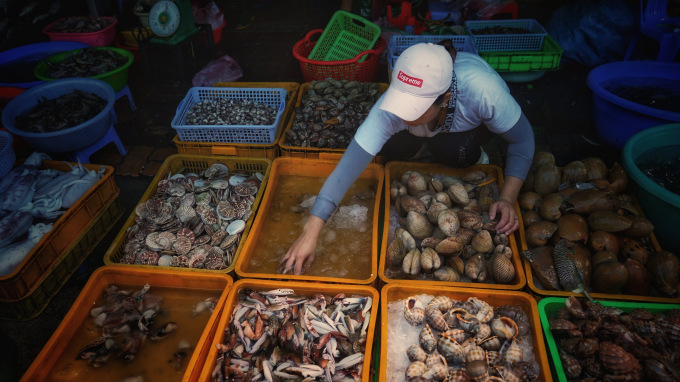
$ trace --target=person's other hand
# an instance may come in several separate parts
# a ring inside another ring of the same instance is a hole
[[[501,198],[490,206],[489,213],[490,219],[494,220],[500,214],[499,222],[496,227],[496,231],[499,233],[503,233],[509,235],[515,231],[519,226],[519,218],[514,207],[514,203]]]
[[[281,260],[278,272],[284,274],[293,271],[295,275],[300,275],[304,266],[306,269],[312,263],[315,257],[318,238],[320,232],[325,222],[320,218],[314,215],[310,215],[305,225],[301,234]]]

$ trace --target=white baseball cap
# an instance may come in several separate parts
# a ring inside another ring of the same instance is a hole
[[[453,62],[450,54],[443,46],[426,43],[420,43],[406,49],[399,57],[393,69],[391,83],[383,99],[380,109],[391,113],[407,121],[414,121],[421,117],[440,95],[445,94],[450,88],[453,71]]]

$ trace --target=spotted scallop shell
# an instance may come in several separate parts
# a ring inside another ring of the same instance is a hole
[[[188,264],[189,268],[203,268],[205,263],[206,257],[203,253],[196,253],[189,259]]]
[[[146,236],[145,243],[148,249],[152,251],[159,251],[163,248],[158,242],[158,237],[159,233],[155,232],[151,233]]]
[[[239,184],[235,186],[234,187],[234,192],[240,196],[248,196],[256,194],[258,190],[258,187],[254,186],[253,184],[249,182],[244,181]]]
[[[176,234],[177,239],[182,238],[183,238],[187,239],[190,243],[191,244],[194,242],[195,236],[194,232],[188,228],[184,228],[179,230]]]
[[[213,234],[210,240],[210,245],[213,246],[218,246],[224,239],[228,235],[227,231],[219,230]]]
[[[183,236],[177,238],[176,242],[174,243],[173,247],[178,254],[180,255],[184,255],[188,254],[191,248],[192,243],[189,239]]]
[[[172,266],[172,262],[173,256],[167,255],[162,255],[158,260],[158,261],[157,265],[167,267]]]
[[[208,243],[211,239],[211,236],[209,235],[202,235],[198,237],[197,237],[194,242],[194,245],[200,245]]]
[[[189,267],[188,258],[185,256],[179,255],[181,256],[174,256],[172,260],[171,266],[176,267],[188,268]]]
[[[165,250],[170,250],[175,242],[176,241],[176,237],[173,233],[169,232],[162,232],[160,233],[159,233],[156,242]]]
[[[201,212],[201,218],[203,222],[207,225],[212,225],[218,222],[218,217],[216,213],[211,209],[206,209]]]
[[[226,220],[230,220],[235,218],[236,216],[236,211],[229,202],[225,201],[220,201],[222,202],[219,202],[216,208],[217,213],[220,218]]]
[[[219,246],[220,248],[225,249],[229,249],[229,248],[237,243],[239,238],[237,235],[227,235]]]
[[[245,228],[245,222],[242,220],[236,220],[232,222],[231,222],[227,228],[226,227],[226,232],[230,235],[235,235],[241,233]]]
[[[196,211],[190,206],[186,205],[182,205],[176,210],[175,215],[182,223],[184,223],[188,222],[196,217]]]
[[[150,251],[146,251],[140,255],[140,264],[145,265],[158,265],[158,262],[161,256],[158,252]]]
[[[119,262],[122,264],[134,264],[136,260],[136,255],[133,253],[128,253],[121,258]]]

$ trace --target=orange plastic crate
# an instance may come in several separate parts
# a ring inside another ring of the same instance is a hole
[[[224,338],[223,334],[228,325],[240,291],[245,287],[255,291],[265,291],[280,288],[289,288],[294,290],[296,294],[310,297],[316,293],[323,293],[333,296],[339,293],[344,293],[348,296],[357,295],[373,298],[369,325],[367,332],[366,348],[364,354],[364,364],[361,381],[369,381],[372,356],[371,356],[378,313],[378,304],[380,296],[377,290],[369,286],[315,283],[305,282],[285,282],[266,280],[243,279],[236,282],[233,286],[225,305],[213,340],[202,371],[197,381],[204,382],[210,382],[212,373],[217,357],[217,350],[216,345],[223,342]]]
[[[222,82],[212,85],[216,87],[275,88],[282,88],[287,90],[286,102],[287,102],[276,136],[274,143],[266,145],[260,144],[221,143],[211,142],[182,142],[176,134],[173,140],[180,154],[209,155],[247,157],[260,157],[272,160],[279,156],[278,142],[288,121],[292,116],[294,109],[294,103],[297,98],[300,84],[293,82]]]
[[[408,284],[392,283],[385,286],[381,292],[381,347],[379,382],[387,381],[387,350],[389,345],[388,332],[388,304],[393,301],[402,300],[414,295],[428,294],[436,296],[443,295],[456,300],[465,300],[470,297],[476,297],[490,304],[495,307],[503,305],[512,305],[517,304],[521,306],[529,317],[533,348],[533,352],[540,367],[538,380],[544,382],[552,382],[548,360],[536,300],[531,296],[522,292],[465,288],[446,287],[431,285],[413,285],[416,283],[410,282]]]
[[[287,274],[270,274],[251,272],[246,270],[251,258],[255,255],[255,248],[274,196],[278,183],[279,176],[286,175],[321,177],[328,177],[339,163],[334,161],[310,160],[295,158],[286,158],[282,157],[274,160],[268,186],[261,204],[261,209],[258,213],[242,252],[236,263],[236,273],[241,278],[252,278],[325,282],[358,284],[365,285],[372,284],[376,279],[377,271],[380,201],[383,188],[384,174],[382,165],[370,164],[359,178],[370,178],[378,180],[373,218],[372,240],[373,244],[372,257],[371,276],[367,279],[353,279]]]
[[[394,161],[388,163],[385,170],[386,175],[385,188],[384,223],[389,225],[391,205],[389,187],[393,180],[398,179],[407,171],[417,171],[422,173],[443,174],[450,176],[463,176],[474,171],[481,171],[496,178],[500,189],[504,186],[503,173],[500,167],[493,165],[475,165],[465,169],[455,169],[442,165],[431,163],[407,162]],[[459,282],[454,283],[438,281],[420,280],[410,282],[422,285],[457,286],[455,287],[509,290],[520,290],[527,284],[514,235],[509,235],[509,246],[513,253],[512,262],[516,270],[515,278],[508,284],[469,283]],[[408,280],[392,279],[385,276],[385,256],[388,245],[389,228],[387,225],[383,231],[379,269],[379,275],[381,280],[386,283],[400,283]],[[515,211],[520,216],[519,205],[515,203]]]
[[[71,339],[77,331],[82,330],[83,321],[89,317],[93,302],[101,297],[106,287],[114,284],[137,285],[142,286],[148,283],[153,287],[165,287],[206,290],[214,290],[221,294],[215,309],[210,318],[207,325],[193,351],[184,376],[183,381],[195,380],[201,372],[207,356],[209,348],[214,339],[216,326],[219,321],[233,281],[230,276],[223,274],[208,274],[179,272],[173,271],[153,272],[148,270],[117,266],[105,266],[96,270],[92,275],[69,311],[57,329],[20,381],[35,381],[47,379],[51,370]],[[86,381],[88,376],[84,376],[81,380]]]
[[[333,160],[339,161],[346,150],[344,149],[337,149],[308,147],[290,146],[285,144],[286,136],[285,132],[292,128],[295,113],[293,112],[287,123],[285,129],[279,140],[279,145],[282,158],[283,157],[291,157],[312,159]],[[310,83],[303,83],[300,87],[295,105],[296,108],[301,106],[302,95],[308,94]],[[384,157],[376,156],[373,160],[374,163],[383,164],[385,160]],[[384,93],[387,89],[389,85],[388,84],[380,83],[379,93]]]
[[[272,163],[269,159],[261,158],[249,158],[184,155],[179,154],[168,157],[161,166],[146,192],[142,197],[139,203],[145,202],[155,195],[159,181],[167,177],[169,173],[176,174],[183,170],[199,174],[215,163],[221,163],[225,165],[232,171],[244,171],[251,174],[257,172],[263,173],[264,177],[256,196],[252,209],[254,215],[256,215],[265,189],[267,185]],[[120,260],[124,254],[123,249],[127,241],[126,231],[135,224],[136,214],[134,210],[116,237],[104,256],[104,264],[109,265],[118,265],[131,268],[143,268],[157,270],[170,270],[186,272],[221,273],[231,273],[242,250],[254,219],[249,219],[244,230],[232,263],[226,269],[216,270],[189,268],[166,267],[149,265],[129,264],[120,264]]]
[[[637,296],[633,295],[596,293],[588,293],[593,299],[602,300],[622,300],[644,302],[673,303],[676,304],[680,303],[680,283],[677,288],[679,294],[675,297]],[[534,283],[533,276],[533,270],[529,261],[523,258],[524,267],[525,269],[527,282],[530,289],[535,293],[542,296],[551,296],[568,297],[576,294],[571,292],[561,291],[553,291],[541,289]],[[525,230],[523,223],[523,219],[519,218],[520,227],[517,232],[520,237],[520,243],[523,251],[529,248],[526,241]],[[661,248],[653,232],[650,236],[653,247],[655,251],[660,251]],[[635,205],[643,216],[642,209],[633,195],[631,195]],[[584,297],[583,293],[575,296]]]
[[[70,208],[54,222],[53,229],[43,237],[11,274],[0,277],[0,301],[18,301],[29,295],[43,279],[48,270],[63,256],[68,248],[73,245],[86,228],[109,204],[117,195],[119,191],[113,176],[114,169],[109,166],[104,166],[105,170],[103,177]],[[71,167],[64,162],[54,161],[43,161],[41,169],[53,169],[61,171],[71,171]],[[102,166],[93,164],[84,164],[85,169],[97,171]]]

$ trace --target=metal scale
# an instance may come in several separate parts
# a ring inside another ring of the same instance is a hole
[[[189,0],[162,0],[153,5],[149,13],[149,26],[155,35],[150,41],[153,43],[176,45],[197,33],[199,30],[194,23],[192,8]]]

